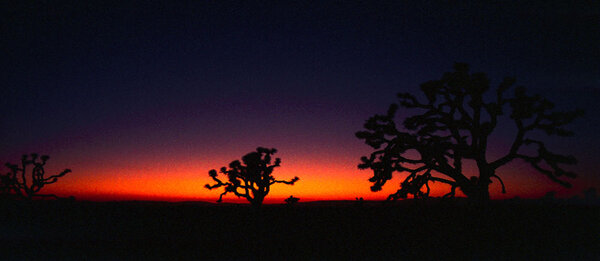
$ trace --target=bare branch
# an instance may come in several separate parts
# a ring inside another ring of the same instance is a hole
[[[299,179],[298,177],[295,177],[289,181],[281,180],[274,180],[270,182],[270,185],[277,183],[281,183],[290,185],[294,185]]]
[[[490,176],[495,178],[501,183],[502,189],[502,193],[505,194],[506,192],[505,186],[501,178],[498,176],[494,174],[495,175]]]

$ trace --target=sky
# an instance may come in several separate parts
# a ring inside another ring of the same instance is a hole
[[[303,200],[382,199],[399,188],[400,174],[387,184],[381,192],[370,192],[369,171],[357,169],[360,157],[373,151],[354,135],[371,115],[385,112],[398,92],[418,93],[419,83],[440,78],[456,62],[469,62],[472,72],[486,72],[494,84],[511,75],[531,93],[540,93],[564,109],[583,108],[586,114],[571,125],[577,136],[563,139],[545,138],[551,149],[576,156],[580,162],[571,169],[579,174],[570,190],[563,188],[518,161],[498,171],[509,191],[503,195],[495,182],[490,189],[492,198],[539,197],[552,190],[568,198],[591,186],[600,187],[599,159],[600,151],[600,105],[600,7],[592,2],[565,3],[561,1],[477,3],[438,2],[400,3],[377,3],[353,1],[243,2],[217,1],[72,1],[7,1],[1,7],[2,84],[0,103],[0,160],[16,163],[21,155],[34,152],[51,155],[46,171],[57,172],[69,167],[73,172],[43,189],[48,193],[91,200],[217,200],[219,192],[203,188],[210,181],[208,170],[222,167],[259,147],[277,148],[283,164],[273,175],[283,179],[301,177],[295,186],[274,185],[268,199],[276,203],[293,194]],[[491,152],[500,155],[513,138],[507,126],[490,145]],[[432,195],[443,195],[449,189],[437,184]],[[230,194],[224,201],[239,202]]]

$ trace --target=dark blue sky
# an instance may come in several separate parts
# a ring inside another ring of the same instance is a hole
[[[473,70],[487,72],[495,84],[504,76],[514,76],[532,92],[544,94],[563,108],[584,108],[587,114],[573,125],[578,137],[558,142],[554,146],[573,149],[591,175],[597,175],[595,159],[599,156],[600,110],[600,14],[598,4],[544,1],[539,3],[501,2],[495,4],[423,3],[381,3],[341,1],[291,2],[207,2],[141,1],[115,2],[12,1],[3,3],[1,17],[2,75],[0,158],[11,158],[24,152],[41,149],[59,155],[64,147],[99,147],[115,155],[126,151],[110,151],[118,143],[143,150],[174,147],[189,147],[189,153],[201,153],[192,147],[257,146],[256,142],[268,141],[308,152],[336,148],[365,154],[370,150],[352,135],[370,115],[385,111],[398,91],[417,91],[419,83],[438,78],[456,62],[468,62]]]

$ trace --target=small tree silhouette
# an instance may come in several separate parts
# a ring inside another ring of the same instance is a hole
[[[242,163],[238,160],[233,161],[229,164],[229,168],[222,167],[219,172],[227,176],[228,181],[224,182],[217,178],[217,171],[213,169],[209,171],[209,176],[217,183],[213,185],[206,184],[205,187],[209,189],[224,187],[225,189],[216,202],[222,202],[222,197],[228,193],[232,193],[238,197],[246,198],[253,206],[259,208],[262,204],[264,199],[270,191],[270,186],[276,183],[280,183],[292,185],[300,179],[295,177],[289,181],[280,180],[276,180],[272,175],[274,168],[279,167],[281,162],[280,158],[276,158],[272,164],[272,155],[278,151],[274,148],[270,149],[259,147],[255,152],[251,152],[242,157]]]
[[[37,194],[45,185],[54,183],[58,181],[58,178],[62,177],[71,172],[71,169],[64,169],[61,173],[47,177],[45,177],[45,172],[44,167],[50,156],[44,155],[38,158],[38,154],[33,153],[30,160],[28,155],[23,155],[21,161],[21,166],[15,165],[17,164],[6,163],[6,165],[10,170],[10,172],[4,175],[0,175],[0,192],[5,197],[16,197],[30,199],[34,197],[48,197],[59,198],[55,195],[51,194]],[[29,174],[26,168],[31,165],[32,167],[31,171]]]
[[[368,157],[362,157],[358,168],[373,170],[374,175],[368,180],[373,183],[371,191],[379,191],[386,182],[391,179],[393,172],[408,173],[399,190],[387,199],[405,198],[409,193],[417,197],[428,197],[430,190],[429,183],[437,181],[451,185],[451,191],[443,197],[453,197],[458,187],[470,198],[485,201],[489,200],[489,185],[494,177],[502,185],[502,193],[506,192],[503,180],[495,173],[498,168],[516,159],[524,160],[547,177],[565,187],[570,187],[569,183],[559,178],[563,176],[574,178],[576,174],[563,169],[559,164],[576,164],[576,159],[572,156],[559,155],[549,151],[540,139],[532,137],[541,131],[549,135],[570,136],[574,133],[562,128],[583,113],[579,110],[563,112],[552,111],[554,104],[538,95],[530,96],[525,93],[525,88],[521,86],[515,88],[513,96],[507,98],[506,91],[515,84],[515,79],[505,78],[495,90],[495,97],[486,103],[485,95],[490,88],[489,78],[483,73],[469,73],[468,64],[457,63],[454,67],[455,71],[444,74],[441,80],[427,81],[420,86],[428,101],[422,102],[409,93],[398,93],[400,107],[417,110],[422,113],[404,119],[403,123],[404,131],[398,129],[394,119],[398,108],[398,104],[392,104],[386,115],[374,115],[364,125],[365,131],[359,131],[355,135],[376,150]],[[488,139],[497,126],[500,116],[509,116],[517,128],[517,133],[508,152],[503,156],[494,160],[487,159]],[[468,178],[463,170],[463,163],[466,159],[477,164],[479,175]],[[530,147],[528,151],[523,151],[522,147]]]

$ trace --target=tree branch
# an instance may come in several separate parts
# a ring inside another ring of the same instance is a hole
[[[501,184],[502,189],[502,193],[505,194],[506,192],[505,186],[501,178],[495,174],[494,174],[490,176],[495,178],[498,179],[498,180]]]
[[[295,177],[289,181],[281,180],[274,180],[270,182],[270,185],[277,183],[281,183],[291,185],[295,185],[293,184],[299,180],[299,178],[297,177]]]

